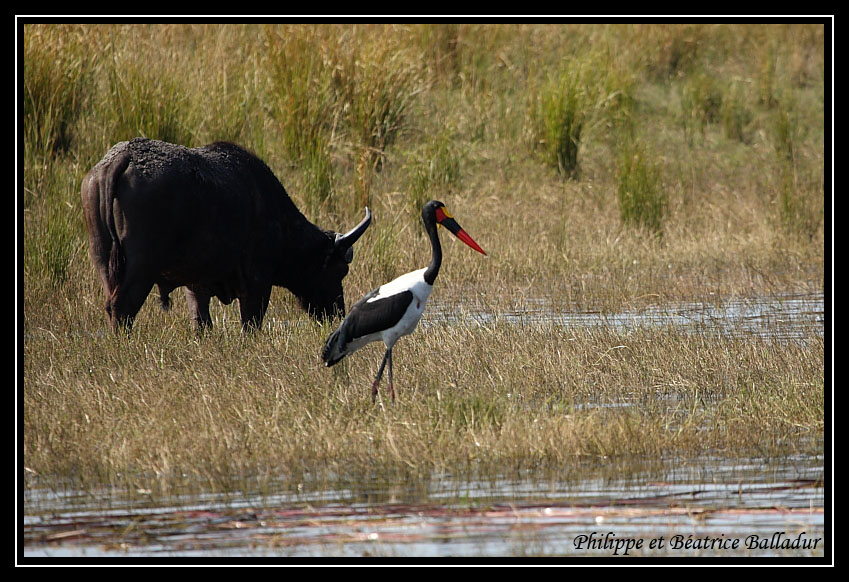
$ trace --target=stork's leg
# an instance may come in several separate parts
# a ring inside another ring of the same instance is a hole
[[[391,349],[387,349],[374,381],[372,388],[372,398],[373,403],[376,397],[378,389],[378,385],[384,371],[385,365],[386,367],[387,360],[391,358]]]
[[[395,399],[393,381],[393,367],[392,352],[391,347],[388,351],[389,357],[389,383],[388,390],[392,401],[394,402]]]

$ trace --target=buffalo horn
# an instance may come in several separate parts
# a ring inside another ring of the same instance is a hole
[[[365,207],[366,216],[358,225],[346,234],[337,234],[335,241],[336,248],[340,250],[347,250],[360,238],[370,224],[372,217],[371,212],[368,207]]]

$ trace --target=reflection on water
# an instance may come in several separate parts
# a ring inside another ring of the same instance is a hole
[[[572,468],[586,475],[583,479],[540,478],[529,474],[484,481],[459,481],[447,475],[432,475],[426,484],[367,480],[311,490],[307,484],[282,487],[280,493],[176,496],[156,500],[135,494],[133,502],[115,491],[96,496],[34,489],[26,493],[27,516],[24,521],[25,557],[74,556],[284,556],[288,557],[359,556],[460,556],[621,555],[660,556],[824,556],[823,487],[823,457],[801,455],[780,460],[755,459],[730,461],[720,458],[647,464],[644,470],[630,466],[627,471],[605,459]]]

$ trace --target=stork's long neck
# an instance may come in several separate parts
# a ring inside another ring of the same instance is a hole
[[[432,259],[424,274],[424,278],[427,283],[432,286],[440,270],[442,259],[442,249],[437,230],[436,222],[432,218],[429,220],[425,220],[425,228],[431,243],[432,249]]]

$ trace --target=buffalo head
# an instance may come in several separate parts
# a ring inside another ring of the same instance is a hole
[[[347,274],[353,258],[353,245],[362,235],[370,224],[372,217],[371,211],[366,207],[366,216],[356,227],[344,234],[324,230],[327,239],[321,261],[314,261],[315,270],[300,281],[290,283],[290,288],[297,297],[302,307],[313,317],[321,320],[345,316],[345,305],[342,281]]]

